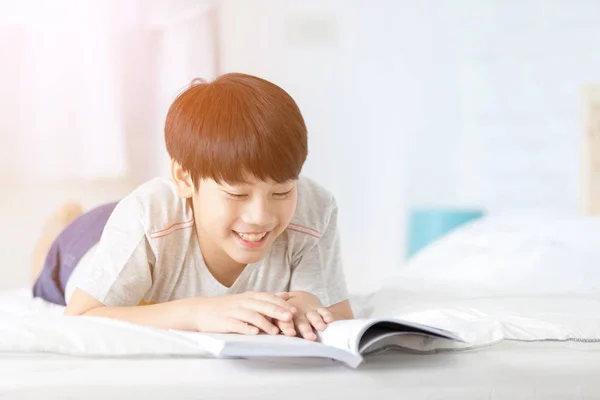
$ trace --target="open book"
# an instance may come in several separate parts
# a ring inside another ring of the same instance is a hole
[[[316,357],[333,359],[354,368],[358,367],[364,360],[365,355],[392,347],[402,347],[402,341],[410,336],[416,336],[447,340],[465,343],[458,335],[442,329],[396,318],[378,318],[374,319],[359,319],[336,321],[328,325],[326,330],[318,333],[318,341],[311,341],[296,337],[289,337],[282,335],[273,336],[264,334],[254,336],[234,334],[207,334],[187,332],[177,332],[201,346],[209,353],[218,358],[294,357]]]

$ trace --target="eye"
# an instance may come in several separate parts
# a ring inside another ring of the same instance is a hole
[[[273,194],[275,198],[282,199],[288,197],[292,190],[289,190],[289,191],[281,193],[275,193]]]
[[[242,199],[248,196],[246,194],[242,194],[226,192],[226,194],[230,197],[234,199]]]

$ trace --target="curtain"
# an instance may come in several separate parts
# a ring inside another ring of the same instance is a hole
[[[212,79],[216,73],[214,22],[211,6],[198,2],[119,0],[25,1],[0,2],[0,180],[23,182],[83,181],[129,178],[140,180],[164,173],[168,166],[162,131],[167,108],[174,96],[196,76]]]

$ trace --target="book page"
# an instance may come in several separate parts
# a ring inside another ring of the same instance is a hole
[[[407,321],[397,317],[395,318],[361,319],[337,321],[329,325],[325,331],[319,334],[320,341],[324,344],[330,346],[348,350],[355,354],[361,354],[364,348],[373,346],[381,340],[391,336],[412,334],[413,335],[437,337],[460,341],[462,340],[452,333],[445,330],[411,321]]]
[[[330,323],[324,332],[319,332],[318,334],[320,342],[326,345],[346,350],[359,355],[358,349],[359,349],[358,343],[365,330],[375,320],[357,319],[352,320],[341,320]]]
[[[371,326],[361,337],[358,344],[358,352],[363,355],[367,348],[371,349],[379,347],[387,338],[396,337],[396,340],[404,341],[408,337],[433,338],[456,339],[450,335],[444,334],[436,329],[424,326],[422,328],[414,327],[401,323],[390,321],[381,321]]]

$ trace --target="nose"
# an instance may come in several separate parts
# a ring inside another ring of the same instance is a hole
[[[242,219],[248,228],[256,228],[257,231],[271,229],[275,219],[270,206],[269,202],[262,199],[258,198],[246,203],[242,217]]]

